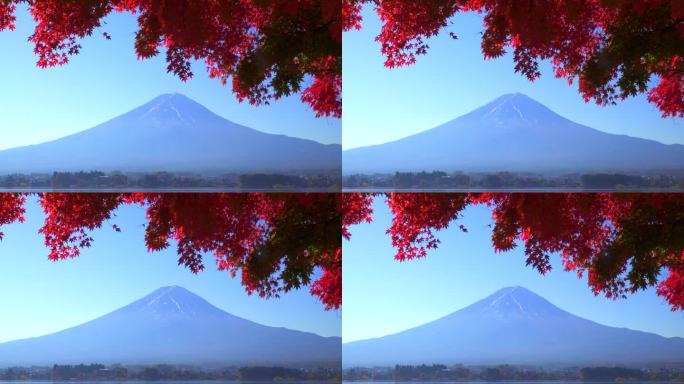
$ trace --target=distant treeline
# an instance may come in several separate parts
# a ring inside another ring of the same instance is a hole
[[[563,188],[612,189],[645,188],[655,188],[684,189],[684,173],[678,174],[633,175],[600,173],[594,174],[573,174],[561,176],[546,176],[521,174],[506,172],[481,174],[449,173],[438,171],[431,172],[398,172],[394,174],[354,175],[344,176],[343,183],[344,188],[380,188],[403,189],[430,189],[434,188],[449,189],[536,188]]]
[[[149,189],[160,188],[195,188],[238,189],[340,189],[341,177],[335,173],[327,174],[294,175],[274,174],[232,174],[220,176],[208,176],[179,174],[164,172],[141,174],[108,173],[97,171],[89,172],[55,172],[51,174],[45,174],[25,175],[21,174],[0,176],[0,188],[70,189],[88,189],[95,188],[118,189],[145,188]]]
[[[315,368],[296,368],[259,366],[245,367],[231,367],[216,369],[204,369],[188,366],[159,365],[145,366],[133,366],[93,364],[81,365],[55,365],[51,367],[16,367],[4,369],[0,369],[0,380],[11,381],[45,380],[60,381],[129,381],[210,380],[265,381],[341,381],[341,370],[321,367]]]
[[[588,367],[582,368],[548,369],[537,367],[527,367],[508,365],[467,367],[462,365],[448,366],[439,364],[431,365],[397,365],[392,368],[358,368],[346,369],[343,373],[343,379],[349,381],[599,381],[603,382],[620,381],[679,381],[684,382],[684,365],[677,367],[662,367],[643,369],[620,367]]]

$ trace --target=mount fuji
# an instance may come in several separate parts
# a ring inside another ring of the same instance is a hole
[[[603,325],[576,316],[557,307],[538,295],[522,287],[506,287],[480,301],[429,323],[394,334],[378,338],[351,342],[343,344],[343,366],[363,366],[431,363],[456,364],[552,364],[556,365],[670,362],[684,363],[684,339],[676,337],[666,338],[655,334]]]
[[[341,352],[341,341],[339,337],[323,337],[315,334],[282,328],[265,326],[227,313],[184,288],[174,286],[161,288],[126,306],[89,322],[55,333],[39,337],[8,342],[0,344],[0,366],[16,366],[93,363],[151,364],[166,363],[203,365],[304,364],[339,364]]]
[[[298,171],[332,171],[341,169],[341,145],[325,145],[314,141],[280,135],[264,133],[232,122],[217,115],[198,103],[180,94],[164,94],[131,111],[90,129],[50,142],[0,151],[0,174],[66,171],[89,171],[156,172],[160,171],[201,173],[208,172],[267,172],[284,173]]]
[[[434,171],[497,172],[503,171],[518,172],[626,172],[656,170],[684,170],[684,145],[667,145],[654,141],[622,135],[609,134],[574,122],[555,113],[540,103],[522,94],[507,94],[469,113],[429,130],[388,143],[343,151],[343,170],[344,174],[407,171]]]

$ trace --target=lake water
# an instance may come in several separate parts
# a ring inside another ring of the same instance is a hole
[[[647,193],[684,192],[683,188],[624,188],[616,189],[594,188],[564,187],[517,188],[465,188],[461,189],[457,188],[385,188],[381,187],[365,188],[355,188],[343,187],[343,192],[379,192],[383,193],[392,192],[412,192],[435,193],[475,193],[486,192],[517,193],[557,192],[589,192],[593,193],[598,192],[640,192]]]
[[[124,384],[147,383],[163,383],[186,384],[250,384],[279,383],[270,381],[266,382],[246,381],[213,380],[203,381],[162,380],[152,381],[93,381],[89,380],[79,381],[52,381],[48,380],[40,381],[6,381],[0,380],[0,384],[36,384],[57,383],[61,384],[71,382],[81,384]],[[329,384],[334,382],[316,381],[285,381],[280,383],[295,384]]]
[[[123,188],[26,188],[0,188],[0,193],[13,193],[17,192],[36,193],[64,192],[83,193],[128,193],[132,192],[169,193],[183,193],[187,192],[198,193],[236,193],[259,192],[284,193],[298,193],[302,192],[313,193],[324,193],[339,192],[339,189],[323,188],[284,188],[280,189],[268,188],[264,189],[254,188],[224,188],[202,187],[193,188],[189,187],[148,188],[137,187]]]
[[[502,380],[498,381],[343,381],[344,384],[375,384],[381,382],[384,384],[403,384],[410,383],[433,384],[451,384],[449,383],[458,384],[503,384],[507,383],[522,384],[564,384],[562,383],[575,384],[587,383],[596,384],[601,384],[602,382],[565,381],[561,380],[555,381],[544,380],[536,381],[523,381]],[[628,381],[629,384],[650,384],[667,383],[672,384],[673,382],[643,381]],[[613,381],[611,382],[605,382],[605,384],[609,383],[613,384],[617,383]]]

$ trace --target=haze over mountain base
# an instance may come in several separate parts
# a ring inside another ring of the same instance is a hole
[[[427,190],[460,192],[465,191],[519,191],[524,192],[547,191],[560,191],[564,192],[577,191],[595,192],[600,191],[637,191],[641,192],[684,191],[684,170],[677,172],[662,173],[654,172],[644,172],[637,174],[598,173],[549,175],[530,173],[496,172],[484,173],[443,172],[439,171],[425,172],[397,172],[393,174],[378,173],[369,175],[363,174],[351,174],[343,177],[343,187],[347,190],[376,192],[377,191],[406,191]]]

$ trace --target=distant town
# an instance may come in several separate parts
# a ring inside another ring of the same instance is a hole
[[[347,175],[343,177],[343,187],[347,189],[388,189],[401,190],[418,189],[471,190],[484,189],[488,190],[499,189],[545,189],[554,190],[558,189],[595,190],[664,190],[684,191],[684,172],[625,174],[608,173],[549,175],[526,173],[501,172],[495,173],[472,173],[433,171],[431,172],[397,172],[393,174],[359,174]]]
[[[211,368],[188,366],[168,365],[164,364],[144,366],[108,365],[99,364],[82,364],[78,365],[55,365],[51,367],[13,367],[0,369],[0,381],[34,381],[38,380],[67,381],[173,381],[200,380],[260,381],[329,381],[339,382],[341,378],[341,369],[334,367],[311,367],[307,368],[274,366],[254,366]]]
[[[393,367],[376,367],[370,368],[360,367],[343,370],[343,380],[348,381],[502,381],[584,381],[599,382],[646,381],[661,382],[665,381],[684,382],[684,363],[679,364],[639,367],[606,366],[557,368],[507,365],[485,366],[471,366],[457,365],[449,366],[440,364],[424,365],[397,365]]]
[[[16,174],[0,176],[0,189],[76,190],[85,189],[161,189],[174,188],[197,189],[236,190],[311,190],[318,191],[339,190],[341,183],[341,179],[338,172],[293,174],[269,174],[265,173],[241,174],[204,175],[200,174],[160,172],[152,173],[132,173],[91,171],[89,172],[55,172],[51,174]]]

